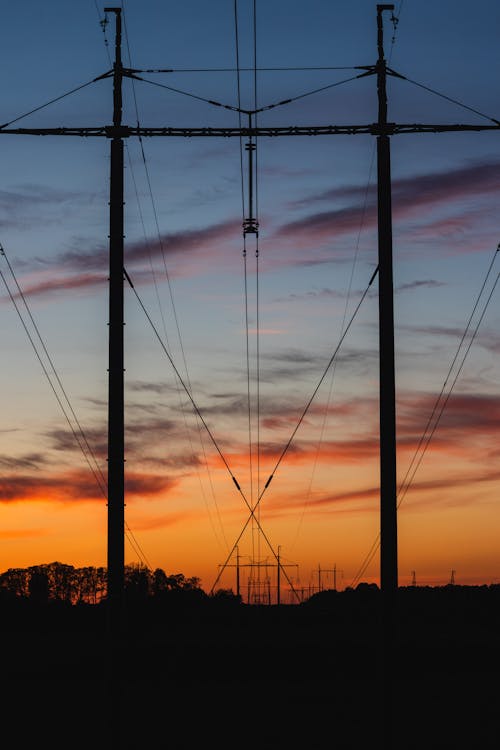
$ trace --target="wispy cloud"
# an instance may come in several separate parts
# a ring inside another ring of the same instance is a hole
[[[485,162],[474,163],[444,172],[437,172],[404,178],[392,179],[392,193],[396,203],[414,205],[415,199],[421,204],[440,202],[447,202],[458,197],[485,194],[496,194],[498,190],[498,182],[500,178],[500,161],[493,159]],[[346,185],[315,193],[291,204],[291,208],[316,205],[320,202],[327,202],[343,200],[354,200],[358,201],[368,195],[369,203],[375,204],[377,190],[376,185]]]
[[[344,293],[324,286],[323,288],[310,290],[302,294],[292,293],[284,297],[276,298],[275,302],[285,302],[301,300],[306,300],[326,298],[338,298],[342,299],[346,296]]]
[[[401,499],[400,507],[406,509],[411,506],[412,510],[426,510],[431,504],[435,509],[437,501],[441,506],[452,507],[462,507],[470,504],[471,500],[467,493],[459,493],[454,490],[468,488],[487,483],[498,481],[500,474],[500,470],[486,473],[469,472],[453,477],[427,479],[422,481],[414,481],[411,486],[411,491]],[[311,510],[328,507],[337,512],[357,513],[376,510],[374,503],[380,499],[380,485],[354,488],[350,490],[324,494],[322,493],[312,494],[307,501],[307,507]],[[303,497],[298,496],[291,502],[291,511],[304,502]],[[280,498],[278,505],[282,508],[287,506],[287,498]],[[353,501],[374,501],[367,505],[361,506]],[[440,493],[438,502],[436,498],[436,492]]]
[[[72,503],[84,501],[104,501],[103,494],[97,483],[93,481],[89,473],[82,470],[74,470],[58,474],[17,474],[5,475],[0,478],[0,503],[8,503],[24,501],[33,501],[65,503]],[[127,495],[131,498],[143,497],[150,498],[165,497],[177,484],[177,480],[166,474],[160,475],[149,473],[127,472],[125,487]]]
[[[153,515],[148,514],[147,516],[143,514],[134,516],[133,525],[134,531],[137,532],[151,531],[163,529],[189,522],[192,518],[192,514],[176,512],[160,515],[153,514]]]
[[[158,237],[125,245],[124,252],[125,265],[130,267],[131,271],[153,260],[164,259],[173,265],[169,267],[174,275],[183,273],[184,266],[189,267],[193,254],[199,261],[199,257],[217,255],[221,243],[241,234],[241,221],[232,220],[195,229],[189,229],[175,233],[165,234]],[[92,250],[82,251],[74,250],[58,254],[52,262],[56,265],[77,270],[100,269],[107,270],[109,262],[109,256],[107,247],[98,247]]]
[[[39,280],[22,284],[22,291],[25,296],[31,298],[48,294],[52,294],[56,292],[83,289],[81,290],[95,289],[99,287],[103,287],[106,282],[107,285],[107,277],[103,274],[85,274],[76,276],[59,276],[55,278]],[[20,298],[20,293],[16,290],[12,296],[16,299]]]
[[[267,222],[267,242],[271,251],[268,258],[268,267],[320,265],[345,258],[338,247],[333,254],[331,243],[340,237],[375,228],[377,219],[376,196],[374,189],[366,190],[366,186],[342,186],[305,197],[299,204],[305,209],[327,202],[335,206],[350,200],[350,205],[315,212],[273,228],[272,219]],[[446,172],[420,175],[393,180],[393,213],[395,221],[414,218],[419,220],[404,228],[409,238],[419,239],[463,232],[482,216],[482,208],[460,205],[460,211],[441,217],[422,213],[423,208],[455,205],[456,201],[495,194],[500,176],[500,161],[476,163]],[[236,264],[235,243],[242,241],[241,219],[232,219],[201,227],[168,234],[125,245],[125,264],[135,284],[152,284],[151,263],[157,264],[159,274],[167,269],[170,278],[194,276],[209,272],[217,259],[224,260],[226,270],[230,268],[231,257]],[[48,294],[55,291],[75,289],[94,289],[105,283],[108,266],[108,248],[102,245],[89,249],[73,249],[58,254],[49,261],[35,256],[34,261],[39,269],[51,268],[50,277],[36,270],[24,279],[23,290],[31,296]],[[57,203],[57,195],[38,196],[34,189],[24,193],[24,201],[43,201]],[[20,197],[16,192],[3,194],[5,210]],[[335,292],[326,287],[309,292],[308,296],[332,296]],[[283,242],[287,244],[293,243],[294,253],[279,251]],[[320,249],[326,242],[330,243],[327,255]],[[313,255],[307,253],[312,247],[316,248]],[[3,197],[0,192],[0,209]]]
[[[425,288],[438,288],[446,285],[442,282],[439,282],[435,280],[430,279],[428,280],[416,280],[412,282],[398,285],[395,289],[396,293],[404,291],[409,291],[414,289]]]
[[[212,270],[215,259],[224,257],[226,265],[229,257],[228,247],[234,248],[234,242],[241,238],[241,221],[232,220],[196,229],[192,229],[170,234],[165,234],[158,238],[126,245],[124,252],[124,263],[134,284],[152,284],[154,280],[151,270],[151,262],[157,264],[159,274],[168,272],[169,278],[197,275]],[[63,252],[51,257],[50,261],[35,257],[31,265],[35,264],[35,270],[26,275],[21,284],[24,293],[28,296],[46,295],[55,291],[81,289],[92,290],[106,282],[109,263],[109,252],[107,247],[98,246],[92,249],[72,250]],[[52,270],[47,270],[49,264]]]
[[[397,331],[439,338],[449,338],[454,340],[457,344],[463,340],[463,345],[468,345],[473,334],[474,327],[469,330],[464,337],[465,329],[451,326],[427,325],[429,326],[403,325],[397,324]],[[474,346],[479,346],[491,352],[496,353],[500,352],[500,334],[495,330],[484,329],[478,332],[474,339]]]
[[[59,224],[68,218],[72,211],[76,212],[81,209],[82,204],[91,204],[96,198],[95,193],[55,188],[45,184],[41,185],[27,183],[15,186],[8,190],[0,190],[0,222],[3,227],[12,227],[18,230],[31,229],[37,226]]]
[[[461,207],[460,215],[442,218],[426,217],[422,222],[422,209],[452,204],[463,199],[496,194],[500,178],[500,161],[473,164],[445,172],[427,174],[393,180],[392,185],[393,214],[395,221],[418,216],[424,226],[430,221],[433,225],[433,231],[436,232],[436,220],[441,223],[440,233],[466,228],[478,214],[478,209]],[[335,206],[343,202],[355,200],[353,204],[332,209],[319,211],[283,225],[276,230],[274,237],[280,240],[293,240],[302,247],[305,239],[309,244],[334,240],[343,235],[373,228],[377,222],[376,187],[344,186],[316,193],[302,200],[299,205],[305,208],[328,202]]]
[[[38,469],[47,463],[47,455],[40,453],[31,453],[15,457],[0,456],[0,468],[10,470],[16,469],[17,470],[31,470]]]

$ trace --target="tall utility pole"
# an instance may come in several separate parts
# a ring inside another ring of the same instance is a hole
[[[280,553],[281,547],[282,546],[278,545],[277,560],[277,605],[279,606],[281,603],[281,583],[280,568],[281,564],[280,559]]]
[[[339,571],[337,569],[336,563],[334,564],[333,573],[334,589],[336,592],[337,588],[337,573],[340,572],[341,575],[343,575],[343,571]]]
[[[277,562],[276,566],[277,584],[277,596],[276,601],[277,605],[281,605],[281,573],[284,572],[287,567],[295,567],[298,576],[298,566],[296,563],[292,563],[286,564],[281,561],[281,545],[278,546]],[[293,591],[293,585],[292,588]]]
[[[394,10],[394,5],[377,5],[377,35],[378,59],[376,64],[378,104],[377,166],[378,184],[378,253],[379,313],[380,435],[380,587],[387,592],[396,590],[398,586],[396,454],[395,376],[394,345],[393,276],[390,140],[387,130],[387,99],[386,86],[387,70],[383,42],[383,10]]]
[[[281,605],[281,589],[280,570],[282,573],[286,567],[294,567],[298,570],[298,565],[294,563],[285,564],[281,562],[280,551],[281,547],[278,545],[277,563],[273,563],[266,560],[262,561],[258,561],[252,560],[247,563],[241,563],[241,557],[238,551],[238,547],[236,547],[236,564],[225,563],[224,568],[236,567],[237,593],[240,596],[240,568],[250,568],[250,574],[247,581],[248,595],[249,604],[251,600],[251,591],[258,602],[261,598],[261,594],[262,586],[259,584],[256,588],[253,572],[256,568],[260,572],[260,568],[264,568],[266,573],[265,588],[269,599],[270,593],[270,584],[268,572],[271,569],[276,568],[277,573],[276,594],[276,601],[277,605]]]
[[[118,634],[123,624],[124,568],[124,547],[125,527],[124,514],[125,502],[124,479],[124,290],[124,177],[124,147],[121,135],[122,115],[122,84],[123,72],[121,56],[121,8],[106,8],[105,12],[114,12],[116,21],[115,56],[113,71],[113,126],[109,129],[110,145],[109,259],[109,360],[108,383],[108,554],[108,626],[111,634]]]
[[[336,566],[332,569],[326,569],[322,568],[318,562],[318,567],[317,571],[318,577],[318,592],[321,592],[323,590],[322,583],[322,573],[334,573],[334,589],[336,589]]]
[[[377,140],[378,247],[379,319],[379,390],[380,430],[380,585],[382,595],[380,629],[380,647],[381,703],[380,708],[381,734],[385,747],[393,748],[393,684],[392,665],[394,658],[394,620],[393,613],[394,599],[398,586],[397,529],[395,370],[394,335],[392,219],[390,143],[387,127],[387,67],[384,52],[382,15],[384,11],[393,11],[394,5],[377,5],[377,39],[378,57],[376,66],[378,105]]]

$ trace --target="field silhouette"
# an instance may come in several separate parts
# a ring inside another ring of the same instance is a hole
[[[401,587],[395,596],[388,619],[383,595],[376,586],[361,584],[354,590],[324,591],[297,605],[248,605],[228,591],[212,597],[189,587],[154,596],[128,596],[122,635],[113,638],[107,630],[106,603],[88,604],[49,599],[44,603],[10,593],[1,597],[4,702],[4,728],[14,740],[3,746],[19,748],[39,747],[152,749],[239,748],[347,748],[390,747],[406,750],[426,748],[498,748],[498,689],[500,605],[500,586]]]

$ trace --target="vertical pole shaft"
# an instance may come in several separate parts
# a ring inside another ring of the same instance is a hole
[[[395,389],[393,280],[390,142],[386,127],[387,123],[386,65],[383,46],[383,28],[382,11],[393,10],[394,5],[377,5],[378,50],[377,73],[378,105],[377,167],[378,185],[378,233],[379,299],[380,411],[380,578],[381,585],[380,634],[380,665],[381,685],[380,696],[381,746],[390,750],[393,746],[394,699],[392,666],[394,658],[395,625],[394,606],[398,583],[397,556],[397,511]]]
[[[237,546],[236,551],[236,591],[238,598],[240,595],[240,561],[239,550]]]
[[[380,393],[380,568],[381,588],[385,591],[395,591],[398,585],[397,532],[396,438],[395,393],[393,279],[390,138],[384,130],[387,122],[386,68],[383,46],[382,10],[393,10],[394,5],[377,5],[378,38],[377,82],[379,111],[377,145],[378,205],[379,319]]]
[[[280,546],[278,546],[277,563],[277,604],[279,607],[281,598],[280,583],[281,564],[280,561]]]
[[[108,382],[108,625],[111,635],[119,635],[123,624],[124,588],[124,426],[124,357],[123,276],[124,218],[123,139],[119,136],[122,113],[121,15],[119,8],[108,8],[115,13],[116,25],[115,59],[113,81],[113,134],[111,140],[110,167],[109,236],[109,359]]]

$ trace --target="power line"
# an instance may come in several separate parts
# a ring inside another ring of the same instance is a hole
[[[319,382],[305,407],[299,420],[280,456],[262,491],[260,491],[257,501],[246,521],[237,539],[233,545],[232,549],[220,571],[216,581],[212,587],[212,591],[220,578],[232,555],[244,533],[251,519],[255,517],[255,511],[259,509],[262,498],[266,490],[270,484],[277,469],[289,448],[295,435],[299,428],[317,393],[326,375],[340,348],[342,343],[354,320],[378,272],[378,266],[377,266],[354,312],[339,341]],[[289,582],[292,589],[293,589],[291,582]],[[257,524],[260,526],[258,519]]]
[[[318,391],[338,353],[343,342],[372,284],[378,273],[378,265],[368,283],[347,325],[341,335],[337,345],[334,350],[327,365],[304,409],[296,425],[280,455],[271,473],[259,498],[259,502],[274,476],[274,475],[285,455],[289,449],[296,434],[306,415],[309,410]]]
[[[259,268],[259,190],[258,167],[259,152],[257,146],[257,137],[255,137],[255,144],[254,155],[249,149],[249,171],[254,170],[255,180],[252,174],[248,175],[254,187],[255,203],[255,212],[251,211],[255,222],[255,293],[256,325],[256,418],[256,443],[257,473],[256,477],[257,497],[260,492],[260,301]],[[258,100],[257,48],[257,1],[253,0],[253,94],[254,118],[255,126],[258,126],[257,104]],[[259,560],[261,554],[260,535],[257,536],[257,549]],[[257,509],[258,519],[260,529],[260,504]],[[254,196],[250,196],[251,201]],[[251,506],[255,508],[255,503]]]
[[[373,145],[362,209],[353,259],[346,297],[346,301],[342,320],[340,330],[343,331],[345,324],[349,302],[351,297],[352,286],[362,232],[367,209],[369,193],[375,157],[375,145]],[[322,422],[320,434],[315,455],[313,467],[303,507],[296,534],[295,542],[298,536],[300,525],[302,522],[312,489],[313,480],[326,427],[327,418],[332,396],[336,362],[333,364],[327,403]],[[401,0],[397,15],[392,17],[394,29],[388,60],[391,60],[396,39],[396,33],[403,4],[403,0]]]
[[[135,79],[163,89],[171,91],[203,102],[211,105],[233,111],[247,112],[247,110],[239,110],[238,107],[226,104],[183,90],[141,77],[134,74],[133,77]]]
[[[433,437],[462,369],[495,290],[500,274],[498,274],[490,291],[484,306],[448,392],[443,398],[444,392],[459,354],[470,328],[471,323],[483,294],[499,250],[500,244],[495,251],[465,328],[441,390],[435,401],[434,405],[398,493],[398,508],[400,507],[412,482]],[[351,585],[356,585],[372,560],[380,545],[380,534],[378,534],[363,562]]]
[[[127,271],[124,268],[124,274],[140,306],[145,314],[148,321],[165,354],[169,360],[176,375],[191,403],[194,410],[200,419],[208,434],[221,459],[239,492],[243,495],[241,488],[230,468],[229,464],[204,418],[191,393],[174,362],[172,357],[161,337],[151,317],[137,291]]]
[[[379,137],[379,142],[383,141],[384,150],[380,161],[384,171],[380,194],[381,198],[379,207],[379,257],[382,257],[380,251],[381,244],[388,245],[391,252],[384,254],[380,269],[380,281],[384,280],[385,290],[392,292],[392,278],[386,272],[389,266],[384,262],[389,254],[392,262],[392,238],[386,230],[392,220],[390,208],[390,203],[386,197],[390,196],[389,149],[389,136],[399,132],[439,132],[465,130],[465,126],[425,126],[433,129],[424,131],[421,126],[409,125],[401,126],[407,130],[386,121],[387,103],[385,93],[387,68],[385,64],[383,52],[382,11],[394,6],[377,6],[377,19],[379,30],[378,38],[379,58],[376,66],[365,68],[366,72],[362,75],[370,75],[377,73],[379,108],[379,118],[377,123],[361,127],[355,126],[348,129],[324,129],[320,132],[327,133],[367,133]],[[114,168],[115,186],[118,188],[113,191],[114,207],[116,209],[111,229],[112,243],[120,254],[123,250],[123,234],[121,230],[123,223],[123,213],[122,209],[123,201],[119,201],[122,190],[123,163],[121,152],[124,138],[133,135],[177,135],[181,134],[187,137],[194,134],[193,129],[176,129],[176,132],[169,132],[165,129],[148,130],[142,128],[132,129],[121,126],[122,111],[121,106],[121,94],[122,78],[127,77],[134,78],[133,71],[124,69],[121,65],[120,47],[121,43],[120,8],[113,8],[108,10],[116,12],[116,55],[113,73],[114,92],[115,96],[114,107],[113,126],[99,129],[77,128],[71,130],[62,128],[56,129],[34,130],[1,130],[2,133],[12,132],[25,133],[51,134],[103,135],[112,139],[112,159]],[[393,343],[393,327],[382,326],[384,345],[382,358],[385,362],[386,370],[391,375],[394,369],[394,358],[387,344]],[[118,375],[121,374],[119,357],[115,356],[112,362],[113,381],[116,386],[115,394],[123,395],[123,378]],[[119,289],[121,294],[123,268],[121,260],[113,266],[113,282],[112,288],[114,292]],[[385,451],[384,456],[390,460],[385,462],[391,468],[394,444],[393,436],[386,431],[382,430],[382,437],[389,437],[385,444],[389,446],[389,451]],[[118,441],[115,464],[117,468],[116,475],[120,481],[123,474],[123,454],[122,447]],[[123,318],[120,304],[113,307],[114,311],[119,310],[113,319],[120,324],[114,326],[114,331],[122,331]],[[392,295],[379,294],[379,298],[384,302],[385,312],[389,311],[392,316]],[[123,488],[118,481],[116,484],[117,490],[114,494],[118,502],[114,504],[121,511],[120,504],[123,500]],[[113,398],[113,405],[120,407],[116,411],[120,412],[119,416],[123,416],[122,403],[119,403],[119,398]],[[256,137],[262,134],[258,128],[249,128],[248,134]],[[214,135],[215,131],[204,129],[199,129],[198,135]],[[288,129],[290,134],[306,134],[305,130]],[[120,428],[119,419],[114,419],[115,432],[118,433]],[[122,336],[118,336],[117,340],[120,347],[116,347],[122,354]],[[307,134],[319,134],[320,130],[312,127]],[[226,135],[241,135],[241,130],[238,134],[234,128],[231,133],[226,129]],[[392,486],[388,485],[390,498],[394,497]],[[272,135],[285,134],[283,131],[273,130]],[[391,406],[393,401],[392,397],[384,401]],[[384,222],[380,218],[382,212],[385,225],[380,233],[381,226]],[[381,495],[384,499],[388,494],[382,491]],[[267,487],[272,478],[272,474],[265,486]],[[216,135],[221,135],[223,131],[219,129]],[[258,112],[247,112],[248,115],[255,114]],[[389,390],[394,382],[389,382]],[[395,76],[394,70],[389,73]],[[487,129],[478,126],[477,129]],[[266,134],[272,134],[269,129]],[[381,233],[384,235],[381,243]],[[116,253],[111,255],[116,258]],[[117,525],[113,528],[116,532]],[[216,106],[222,106],[218,102]],[[385,395],[382,388],[381,393]]]
[[[107,487],[106,479],[102,470],[99,466],[94,452],[71,403],[70,399],[48,350],[31,310],[25,295],[19,283],[4,247],[0,244],[0,256],[4,257],[16,287],[18,295],[22,301],[37,337],[71,415],[78,429],[74,425],[60,395],[57,391],[48,368],[43,361],[34,339],[29,330],[18,306],[14,295],[1,269],[0,276],[40,365],[77,444],[95,480],[103,499],[107,500]],[[134,542],[139,557],[143,559],[147,567],[151,569],[146,557],[135,537]],[[126,536],[133,534],[126,523]]]
[[[152,185],[142,136],[139,136],[139,143],[155,225],[157,238],[162,258],[165,277],[167,282],[172,311],[188,386],[192,390],[178,316],[176,307],[161,234],[157,208],[153,193]],[[198,434],[212,496],[222,536],[227,547],[224,530],[208,464],[201,428],[196,414]],[[166,324],[153,266],[150,258],[156,294],[164,331],[167,343],[168,339]],[[178,386],[179,399],[187,435],[193,456],[195,452],[180,395],[180,391]],[[132,78],[132,89],[136,118],[138,126],[140,121],[138,104],[134,82]],[[126,21],[124,12],[124,28],[129,64],[132,65]],[[200,490],[208,509],[205,490],[197,468]],[[136,188],[136,197],[139,208],[145,239],[146,234],[138,192]],[[132,165],[129,153],[129,162],[132,170]],[[217,536],[216,531],[212,524],[213,532]],[[125,6],[123,2],[123,9],[125,12]],[[209,513],[210,522],[212,520]]]
[[[32,109],[1,125],[0,126],[0,130],[5,128],[36,112],[41,110],[56,102],[61,100],[70,95],[85,88],[99,80],[101,80],[109,75],[110,71],[74,88],[59,96],[52,99],[47,102]]]
[[[247,424],[249,455],[249,467],[250,501],[253,505],[254,490],[253,483],[253,441],[250,378],[249,318],[248,269],[245,224],[246,210],[243,156],[243,138],[240,134],[239,143],[239,155],[242,221],[243,235],[243,246],[242,250],[243,266],[244,304],[245,334],[246,374]],[[242,125],[240,68],[239,43],[238,8],[237,0],[234,0],[234,18],[235,40],[236,74],[238,110],[238,121],[240,130]]]
[[[275,103],[267,105],[257,109],[257,107],[252,113],[258,113],[270,110],[271,109],[288,104],[313,95],[336,87],[373,74],[374,73],[370,70],[354,76],[317,88],[308,91]]]
[[[239,73],[244,72],[280,72],[319,71],[342,70],[355,70],[360,66],[299,66],[295,67],[289,66],[265,67],[242,67],[237,65],[236,68],[171,68],[155,69],[151,68],[147,69],[134,70],[134,72],[145,73],[191,73],[206,72],[208,73],[221,72]]]
[[[458,106],[492,122],[497,125],[500,125],[500,120],[487,115],[468,105],[460,101],[435,90],[425,85],[411,79],[405,76],[388,69],[388,72],[414,85]]]
[[[191,393],[184,382],[172,358],[160,336],[150,315],[140,297],[125,267],[123,273],[138,302],[151,326],[153,331],[179,380],[208,434],[215,448],[227,470],[233,482],[244,501],[250,513],[248,519],[253,518],[256,522],[260,532],[266,541],[273,554],[276,555],[272,546],[261,526],[259,518],[255,516],[255,511],[257,506],[250,503],[233,473],[213,434],[205,420]]]
[[[53,374],[64,398],[58,394],[51,377],[49,370],[42,360],[40,353],[17,304],[13,293],[2,271],[0,273],[10,299],[21,322],[48,382],[75,438],[84,455],[102,493],[106,497],[105,485],[106,481],[101,469],[97,465],[95,457],[69,399],[68,395],[61,381],[53,361],[48,352],[47,348],[41,335],[40,330],[34,319],[24,294],[18,282],[4,248],[0,244],[0,255],[4,257],[17,289],[18,295],[22,301]],[[73,419],[79,430],[76,430],[63,403],[63,399],[65,400]],[[91,464],[88,458],[89,454],[94,459],[95,467]],[[82,445],[82,440],[87,450],[85,451]]]

